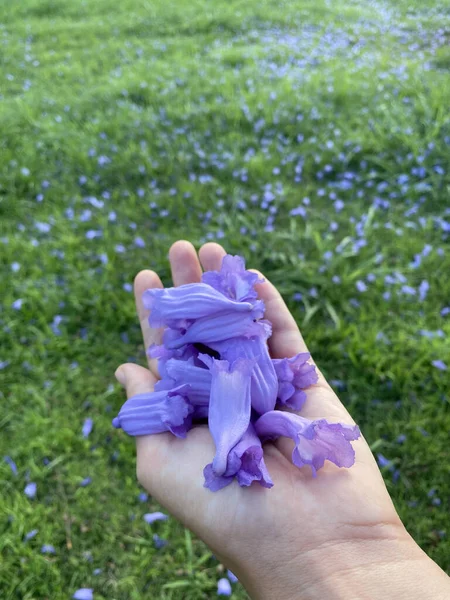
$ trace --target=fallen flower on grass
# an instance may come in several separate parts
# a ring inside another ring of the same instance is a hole
[[[27,497],[31,499],[32,499],[36,496],[37,488],[37,484],[34,482],[29,482],[25,487],[24,492]]]
[[[161,512],[157,511],[158,512],[149,513],[145,514],[143,518],[149,524],[151,524],[157,521],[163,521],[168,520],[169,516]]]
[[[94,598],[93,589],[91,588],[80,588],[72,596],[73,600],[93,600]]]

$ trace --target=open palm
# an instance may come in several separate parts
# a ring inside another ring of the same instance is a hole
[[[338,568],[340,560],[347,562],[346,552],[354,552],[354,548],[374,540],[408,537],[396,513],[370,450],[363,437],[355,443],[356,463],[351,469],[340,469],[328,462],[315,479],[308,468],[299,469],[291,463],[292,441],[283,437],[264,446],[266,464],[275,486],[268,491],[257,484],[242,489],[236,482],[216,494],[203,487],[203,469],[212,459],[216,451],[207,426],[196,426],[189,432],[186,439],[179,439],[168,433],[137,437],[137,470],[139,479],[157,501],[208,544],[211,548],[243,581],[249,591],[261,597],[258,586],[264,585],[265,597],[271,597],[267,572],[286,578],[286,598],[290,597],[288,572],[294,567],[302,572],[302,586],[308,586],[315,578],[322,577],[322,563],[332,556]],[[273,332],[268,344],[272,358],[290,357],[307,349],[296,323],[276,288],[266,280],[256,288],[266,307],[265,317],[272,322]],[[225,251],[220,245],[211,242],[202,247],[198,255],[190,243],[181,241],[174,244],[169,253],[173,282],[177,286],[200,281],[202,270],[219,270]],[[352,419],[320,372],[318,383],[307,390],[307,401],[301,414],[308,418],[353,423]],[[156,361],[150,360],[148,369],[131,364],[122,365],[115,375],[126,388],[128,397],[152,390],[158,376]],[[142,293],[148,288],[163,287],[158,275],[151,271],[141,271],[135,279],[135,295],[145,346],[160,342],[161,330],[151,329],[148,324],[148,313],[142,306]]]

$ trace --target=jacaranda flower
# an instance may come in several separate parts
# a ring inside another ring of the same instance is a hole
[[[278,379],[278,399],[281,404],[297,411],[301,409],[306,399],[306,395],[303,390],[318,382],[318,376],[314,365],[307,362],[310,358],[310,353],[300,353],[291,358],[277,359],[272,360]]]
[[[224,312],[231,313],[250,313],[253,309],[253,305],[248,302],[239,302],[228,298],[210,286],[203,283],[194,283],[172,288],[166,288],[162,289],[156,288],[148,290],[143,295],[143,304],[150,312],[149,322],[152,327],[170,326],[176,328],[180,322],[213,316]]]
[[[278,384],[277,375],[273,364],[269,354],[266,339],[271,335],[271,327],[266,322],[260,321],[253,326],[257,335],[249,338],[234,338],[211,344],[212,347],[220,353],[221,358],[230,361],[234,361],[241,357],[256,360],[252,373],[251,390],[251,404],[253,409],[260,414],[274,409],[276,401],[278,389]]]
[[[223,312],[210,317],[199,318],[184,328],[178,330],[172,329],[166,329],[163,336],[163,341],[166,347],[170,349],[176,349],[188,344],[192,344],[199,343],[207,345],[211,343],[237,337],[250,337],[254,336],[255,320],[262,314],[260,308],[254,310],[256,311],[237,314],[232,312]]]
[[[212,464],[208,464],[204,470],[205,484],[203,485],[213,491],[217,491],[228,485],[236,478],[240,486],[249,486],[254,481],[258,481],[263,487],[270,488],[273,484],[264,462],[262,445],[258,437],[252,424],[250,424],[240,441],[231,450],[228,455],[226,470],[223,475],[219,476],[215,474]]]
[[[350,442],[360,438],[359,427],[337,423],[329,423],[324,419],[311,421],[300,416],[283,411],[271,411],[260,417],[255,424],[256,433],[263,439],[273,439],[283,436],[292,438],[295,443],[292,458],[293,463],[299,467],[310,465],[313,476],[324,464],[325,460],[329,460],[339,467],[350,467],[354,464],[355,453]]]
[[[224,360],[216,360],[207,355],[200,355],[200,357],[210,369],[212,377],[208,422],[210,431],[216,447],[216,452],[212,465],[215,475],[223,475],[227,468],[227,461],[229,452],[239,441],[246,431],[250,423],[251,403],[250,393],[251,375],[254,364],[253,360],[240,359],[235,361],[231,364]]]
[[[130,435],[134,436],[161,433],[169,430],[178,437],[185,437],[191,425],[191,415],[193,409],[186,397],[187,386],[180,386],[172,390],[146,393],[134,396],[125,402],[118,415],[112,422],[114,427],[121,428]]]
[[[93,589],[91,588],[80,588],[72,596],[73,600],[94,600]]]
[[[257,274],[245,269],[245,263],[244,259],[238,256],[226,255],[223,259],[222,266],[220,271],[209,271],[204,273],[202,277],[202,282],[217,290],[230,299],[240,302],[251,302],[255,301],[257,297],[257,293],[254,289],[255,284],[264,282]]]

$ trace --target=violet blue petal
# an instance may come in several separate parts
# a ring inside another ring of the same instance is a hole
[[[228,298],[241,302],[253,302],[257,297],[257,293],[254,288],[255,284],[264,282],[256,273],[245,270],[245,262],[243,258],[239,256],[226,255],[223,259],[220,271],[209,271],[204,273],[202,277],[202,282],[209,285],[220,292]]]
[[[91,432],[93,427],[93,420],[90,418],[86,418],[83,424],[82,430],[82,434],[84,438],[87,438]]]
[[[9,466],[11,470],[14,475],[17,475],[18,472],[16,464],[13,459],[9,456],[4,456],[3,459]]]
[[[56,551],[55,550],[54,546],[49,544],[43,544],[41,548],[41,553],[46,554],[55,554]]]
[[[24,539],[24,541],[27,541],[35,537],[37,534],[39,530],[38,529],[34,529],[29,532],[25,534]]]
[[[255,361],[246,359],[238,359],[231,364],[224,360],[216,360],[209,356],[201,354],[199,358],[208,366],[212,374],[211,391],[208,422],[210,431],[216,447],[216,454],[212,462],[215,475],[223,475],[226,470],[229,451],[238,443],[246,431],[250,422],[251,404],[250,386],[251,382],[251,376]]]
[[[232,592],[232,590],[230,582],[227,578],[222,578],[218,580],[217,589],[217,593],[218,595],[227,596],[231,596]]]
[[[24,492],[27,497],[31,499],[32,499],[36,496],[37,488],[37,484],[34,482],[29,482],[25,487]]]
[[[251,389],[251,401],[252,407],[257,413],[261,414],[274,409],[276,401],[278,389],[278,379],[271,359],[268,350],[265,324],[261,322],[255,324],[255,328],[259,327],[261,334],[250,338],[233,338],[217,343],[211,343],[211,347],[218,351],[222,359],[232,362],[240,358],[252,359],[256,361],[252,374]]]
[[[73,600],[94,600],[93,588],[80,588],[72,596]]]
[[[441,360],[433,360],[431,364],[436,368],[443,371],[446,371],[448,367],[447,366],[445,362]]]
[[[238,315],[232,312],[225,312],[209,317],[198,319],[185,330],[178,331],[166,329],[163,335],[163,339],[164,343],[168,349],[176,349],[186,344],[201,343],[207,345],[216,342],[236,337],[251,337],[256,334],[256,326],[259,325],[253,321],[258,316],[252,313],[243,313]]]
[[[318,381],[318,376],[314,365],[307,362],[310,358],[310,353],[300,353],[291,358],[277,359],[273,359],[274,368],[278,378],[278,399],[281,404],[295,410],[300,410],[306,400],[306,395],[302,390],[314,384]]]
[[[160,549],[164,547],[168,544],[168,541],[155,534],[154,533],[152,537],[154,545],[156,549]]]
[[[217,491],[228,485],[236,478],[240,486],[247,486],[251,485],[253,481],[257,481],[264,487],[271,488],[273,484],[264,462],[262,445],[258,437],[252,424],[250,423],[247,430],[238,443],[230,450],[227,460],[227,466],[224,474],[219,476],[214,473],[212,464],[207,465],[204,470],[205,484],[203,485],[212,491]]]
[[[165,364],[165,372],[173,381],[172,387],[186,384],[190,386],[187,394],[190,401],[193,405],[208,405],[209,403],[211,384],[211,374],[208,368],[203,367],[199,367],[194,364],[194,359],[193,357],[188,360],[184,361],[173,359],[169,359]]]
[[[145,523],[151,524],[157,521],[163,521],[168,520],[169,516],[161,512],[157,511],[158,512],[149,513],[145,514],[143,518],[147,522]]]
[[[136,395],[126,401],[122,407],[118,415],[113,421],[113,427],[121,428],[129,435],[135,436],[159,433],[170,431],[178,437],[185,437],[191,425],[191,416],[193,409],[186,397],[186,391],[189,386],[180,386],[172,390],[146,393]]]
[[[144,291],[143,300],[144,307],[150,311],[149,323],[151,327],[170,326],[180,320],[191,320],[208,317],[224,312],[241,313],[248,313],[253,310],[252,304],[245,302],[239,302],[227,298],[221,293],[205,283],[193,283],[170,288],[155,288]]]
[[[355,453],[350,442],[359,438],[360,432],[358,427],[339,423],[329,423],[324,419],[311,421],[300,416],[283,411],[271,411],[260,417],[254,425],[258,436],[264,439],[271,439],[281,436],[291,437],[296,444],[292,454],[292,462],[299,467],[310,465],[314,477],[317,471],[324,465],[326,459],[341,467],[349,467],[354,464]]]

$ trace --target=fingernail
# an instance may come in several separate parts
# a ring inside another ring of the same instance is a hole
[[[121,366],[116,370],[115,375],[115,376],[117,380],[122,386],[126,386],[126,369],[125,369]]]

